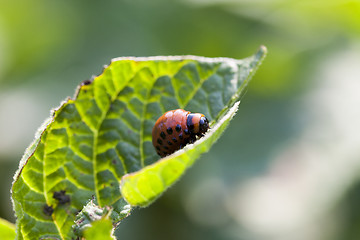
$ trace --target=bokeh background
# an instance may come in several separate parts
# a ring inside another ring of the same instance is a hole
[[[218,143],[194,165],[181,180],[155,203],[146,209],[138,209],[122,223],[116,233],[124,239],[137,239],[282,240],[343,240],[360,239],[360,6],[359,0],[156,0],[56,1],[42,0],[0,0],[0,217],[15,221],[10,199],[10,188],[13,174],[26,147],[32,140],[35,132],[52,109],[68,96],[73,96],[76,87],[80,82],[100,73],[104,64],[108,64],[111,58],[123,56],[179,55],[188,54],[216,57],[244,58],[254,53],[261,44],[268,46],[269,54],[250,84],[236,117]]]

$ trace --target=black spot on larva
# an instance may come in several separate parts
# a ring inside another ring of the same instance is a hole
[[[177,141],[178,140],[174,137],[173,136],[172,140],[175,144]]]
[[[181,131],[181,125],[177,124],[175,128],[176,131],[179,132]]]
[[[190,133],[188,129],[185,129],[184,132],[186,135],[189,135]]]
[[[183,133],[179,134],[179,139],[183,139],[183,134],[181,134]]]
[[[167,128],[167,132],[170,136],[173,132],[173,131],[171,127],[169,127]]]
[[[159,137],[157,140],[157,143],[161,145],[162,143],[162,141]]]
[[[43,213],[48,216],[51,216],[53,214],[54,210],[52,206],[48,206],[46,203],[43,208]]]
[[[163,154],[165,155],[169,154],[165,151],[163,151]]]
[[[193,120],[194,114],[189,114],[187,117],[187,126],[189,130],[193,130],[194,128]]]
[[[168,150],[169,148],[166,146],[164,146],[164,149]]]
[[[160,135],[164,140],[166,137],[165,133],[163,132],[161,132]]]
[[[160,150],[160,147],[158,146],[155,147],[157,148],[155,149]]]
[[[173,144],[169,141],[167,141],[168,145],[172,145]]]
[[[64,204],[70,202],[70,196],[65,194],[67,192],[64,190],[60,190],[62,191],[55,191],[53,194],[53,198],[57,200],[58,200],[59,204]]]

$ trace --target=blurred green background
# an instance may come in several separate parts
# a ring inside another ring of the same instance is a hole
[[[80,82],[100,73],[104,64],[108,64],[111,58],[123,56],[178,55],[189,54],[216,57],[244,58],[254,53],[261,44],[268,46],[269,54],[250,84],[237,115],[224,135],[210,152],[203,156],[181,180],[155,203],[146,209],[138,209],[122,223],[116,233],[124,239],[139,239],[280,240],[327,240],[360,239],[360,0],[174,0],[75,1],[21,0],[0,0],[0,217],[15,222],[10,199],[10,190],[12,178],[22,154],[33,138],[35,131],[48,116],[51,108],[57,107],[62,100],[73,95],[76,87]]]

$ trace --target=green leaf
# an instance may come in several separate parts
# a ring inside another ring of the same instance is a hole
[[[5,220],[0,218],[0,239],[3,240],[12,240],[14,239],[16,234],[15,233],[15,225]]]
[[[91,227],[93,223],[102,219],[111,219],[115,222],[117,222],[129,215],[131,210],[130,205],[127,204],[123,205],[121,210],[115,209],[112,207],[106,206],[102,208],[95,203],[94,200],[90,200],[85,206],[82,211],[77,214],[76,218],[74,226],[73,224],[73,229],[77,237],[83,237],[87,229]]]
[[[106,207],[102,208],[97,205],[92,199],[88,204],[85,205],[82,211],[77,214],[75,221],[75,225],[73,225],[73,227],[74,231],[77,236],[82,237],[83,235],[84,230],[85,230],[90,227],[93,222],[101,219],[105,216],[106,216],[112,211],[110,207]]]
[[[77,216],[75,221],[75,225],[73,227],[75,233],[81,240],[84,236],[86,240],[104,240],[111,239],[109,240],[115,239],[113,236],[113,227],[111,219],[113,213],[113,209],[107,206],[103,208],[100,207],[94,203],[94,200],[91,200],[83,209]]]
[[[87,229],[86,228],[84,235],[86,240],[114,240],[115,238],[113,235],[113,228],[111,220],[107,219],[102,219],[94,222],[90,225],[92,226]]]
[[[220,135],[237,109],[239,99],[245,86],[265,55],[266,50],[263,46],[256,55],[243,60],[237,60],[226,58],[208,58],[191,56],[128,58],[116,58],[104,70],[102,74],[89,81],[83,82],[79,87],[75,98],[66,100],[39,129],[34,141],[26,151],[20,163],[19,169],[15,175],[12,190],[12,197],[17,218],[17,239],[37,239],[42,238],[65,239],[76,238],[72,226],[77,215],[94,195],[100,208],[111,207],[113,214],[111,218],[114,225],[126,215],[123,210],[130,210],[122,195],[133,205],[145,205],[151,202],[179,177],[185,169],[191,165],[201,153],[207,151]],[[167,111],[179,108],[206,114],[213,128],[204,138],[192,145],[160,161],[152,145],[152,128],[157,118]],[[120,183],[123,176],[140,170],[137,174],[125,176],[120,193]],[[150,180],[149,184],[143,184],[144,179]],[[154,193],[149,192],[149,187],[154,188]]]

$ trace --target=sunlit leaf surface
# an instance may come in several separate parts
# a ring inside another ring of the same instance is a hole
[[[82,82],[74,99],[69,99],[63,103],[43,125],[39,130],[34,141],[24,154],[19,169],[14,178],[12,193],[17,219],[17,239],[35,239],[44,238],[67,239],[75,237],[72,227],[76,215],[94,195],[100,207],[110,206],[117,215],[111,221],[116,222],[128,215],[129,205],[147,205],[152,201],[177,179],[198,157],[201,153],[206,152],[221,134],[236,111],[242,91],[265,55],[266,49],[262,47],[254,56],[241,60],[222,58],[209,58],[188,56],[133,58],[116,58],[104,70],[102,74],[89,81]],[[152,145],[152,128],[157,118],[167,111],[178,108],[205,114],[209,120],[212,128],[204,138],[160,161]]]
[[[95,221],[90,225],[92,226],[85,230],[84,236],[86,240],[113,240],[115,239],[112,234],[112,232],[113,228],[111,220],[107,219],[103,219]]]
[[[15,237],[15,225],[3,219],[0,219],[0,239],[3,240],[13,240]]]

